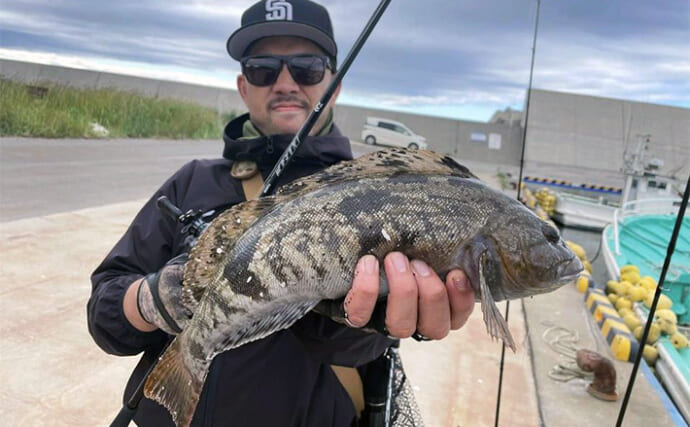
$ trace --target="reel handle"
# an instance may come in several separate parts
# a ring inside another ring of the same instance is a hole
[[[184,218],[184,213],[176,206],[165,196],[160,196],[157,200],[157,207],[165,214],[171,218],[177,221],[182,222],[183,216]]]

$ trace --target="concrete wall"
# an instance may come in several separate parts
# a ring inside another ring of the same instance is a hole
[[[663,174],[679,169],[679,176],[687,177],[690,172],[690,109],[606,98],[587,96],[540,90],[532,90],[527,137],[526,161],[531,162],[567,165],[580,165],[593,169],[615,171],[621,169],[623,154],[627,145],[633,150],[640,134],[650,134],[649,157],[657,157],[664,160]]]
[[[416,132],[426,137],[431,149],[472,160],[515,165],[519,164],[520,141],[521,135],[518,126],[510,127],[506,125],[454,120],[341,105],[336,106],[336,122],[346,136],[358,142],[367,115],[394,119],[405,123]],[[0,74],[11,79],[32,83],[47,82],[83,88],[112,88],[139,93],[146,96],[177,99],[194,102],[222,112],[234,111],[247,111],[239,95],[235,90],[116,74],[0,59]],[[500,135],[501,141],[500,149],[488,149],[488,141],[478,142],[470,142],[470,135],[475,132]]]
[[[83,70],[51,65],[47,65],[0,59],[0,75],[13,80],[31,83],[38,83],[45,82],[81,88],[97,89],[108,88],[134,92],[151,97],[168,98],[192,102],[223,112],[236,111],[245,111],[245,106],[236,90],[186,83],[146,78],[102,72]]]
[[[367,116],[381,117],[403,122],[416,133],[426,137],[429,148],[435,151],[451,154],[459,158],[500,164],[519,165],[521,147],[520,143],[522,135],[519,125],[512,127],[505,125],[480,122],[456,120],[398,112],[365,108],[343,105],[338,105],[336,109],[335,120],[345,135],[354,140],[361,140],[361,133]],[[489,148],[488,141],[490,134],[494,134],[493,139],[500,139],[500,148],[494,149]],[[472,141],[470,136],[474,133],[485,134],[486,140],[482,141]]]
[[[690,109],[534,89],[532,93],[527,137],[526,158],[527,165],[580,166],[595,170],[618,171],[622,163],[622,155],[627,143],[635,147],[637,134],[651,134],[650,155],[663,159],[665,163],[662,173],[680,168],[679,176],[686,176],[690,171]],[[357,141],[361,139],[361,131],[367,116],[383,117],[403,122],[416,132],[426,137],[431,149],[454,155],[462,159],[508,165],[519,165],[521,145],[522,127],[499,123],[487,123],[448,119],[337,104],[336,109],[336,122],[346,136]],[[236,90],[183,83],[0,59],[0,75],[26,82],[49,82],[87,88],[113,88],[137,92],[147,96],[178,99],[194,102],[222,112],[246,110]],[[494,141],[500,135],[500,149],[490,149],[488,141],[492,133]],[[485,134],[487,141],[471,141],[472,133]]]

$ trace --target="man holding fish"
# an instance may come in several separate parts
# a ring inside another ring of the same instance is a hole
[[[247,199],[247,182],[267,176],[280,155],[323,94],[336,69],[337,50],[328,13],[321,5],[305,0],[258,1],[243,14],[241,28],[234,32],[227,42],[228,54],[242,64],[242,74],[237,77],[237,87],[250,113],[230,121],[224,131],[223,159],[194,161],[180,168],[141,209],[128,230],[92,276],[93,290],[88,306],[89,329],[97,344],[110,354],[133,355],[144,351],[144,356],[130,379],[126,392],[127,397],[169,340],[187,325],[193,311],[184,301],[182,286],[185,245],[179,226],[156,209],[155,200],[163,194],[184,211],[191,209],[220,212]],[[217,355],[212,362],[191,425],[284,426],[355,426],[359,399],[343,389],[339,367],[359,367],[359,374],[366,375],[367,363],[379,356],[392,342],[387,336],[359,330],[370,322],[379,294],[381,266],[389,288],[384,324],[390,337],[407,338],[415,333],[433,339],[443,339],[451,329],[461,328],[473,310],[475,295],[463,271],[452,269],[443,280],[426,264],[394,250],[382,256],[365,255],[358,259],[342,309],[347,326],[311,312],[286,329]],[[353,157],[348,140],[342,136],[333,122],[332,105],[338,97],[336,93],[277,186]],[[140,425],[172,425],[171,413],[152,400],[144,398],[134,419]]]

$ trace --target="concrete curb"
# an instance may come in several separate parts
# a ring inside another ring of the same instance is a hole
[[[136,357],[118,357],[107,355],[95,345],[88,333],[86,321],[86,305],[91,289],[89,275],[124,231],[143,200],[40,217],[0,223],[0,290],[2,297],[0,304],[0,379],[4,386],[0,391],[0,417],[3,425],[49,425],[53,426],[108,425],[120,408],[125,382],[137,361]]]
[[[592,315],[595,322],[599,327],[603,337],[609,345],[612,355],[619,360],[629,362],[634,360],[639,349],[639,344],[625,323],[602,290],[597,288],[589,288],[585,293],[584,297],[586,306]]]

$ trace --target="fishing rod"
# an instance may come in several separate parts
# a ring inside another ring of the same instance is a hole
[[[690,176],[689,176],[671,237],[668,245],[667,252],[661,272],[660,276],[642,336],[640,340],[640,346],[637,352],[632,370],[618,417],[616,423],[616,427],[621,427],[637,373],[642,357],[644,344],[647,340],[656,309],[658,301],[660,297],[667,272],[669,268],[671,259],[674,252],[676,243],[688,203],[690,192]]]
[[[382,0],[371,17],[327,88],[324,94],[314,108],[303,125],[283,153],[272,171],[265,181],[260,197],[268,194],[293,157],[296,152],[319,118],[324,108],[329,102],[344,76],[388,6],[391,0]],[[168,216],[183,224],[185,233],[190,236],[190,243],[194,242],[206,225],[200,213],[195,211],[184,213],[165,198],[165,200],[158,200],[157,206]],[[123,406],[109,427],[127,427],[133,418],[143,397],[143,389],[149,375],[156,365],[157,357],[155,362],[151,365],[137,388]],[[168,345],[166,345],[160,355],[164,352]]]
[[[344,76],[388,6],[391,0],[381,0],[381,1],[343,62],[339,70],[334,76],[320,100],[315,106],[298,132],[286,148],[271,172],[265,181],[259,197],[262,197],[268,194],[277,180],[282,174],[294,156],[297,150],[309,134],[316,122],[319,118]]]
[[[533,79],[533,74],[536,50],[536,46],[538,30],[540,6],[541,0],[537,0],[536,16],[533,37],[529,78],[525,108],[525,120],[523,129],[521,153],[519,176],[517,188],[517,199],[520,200],[521,192],[521,187],[523,176],[524,162],[530,102]],[[494,426],[498,427],[499,421],[501,396],[502,394],[502,387],[505,359],[506,346],[503,342],[501,349],[499,376]],[[509,316],[510,301],[506,300],[505,319],[507,325]]]

